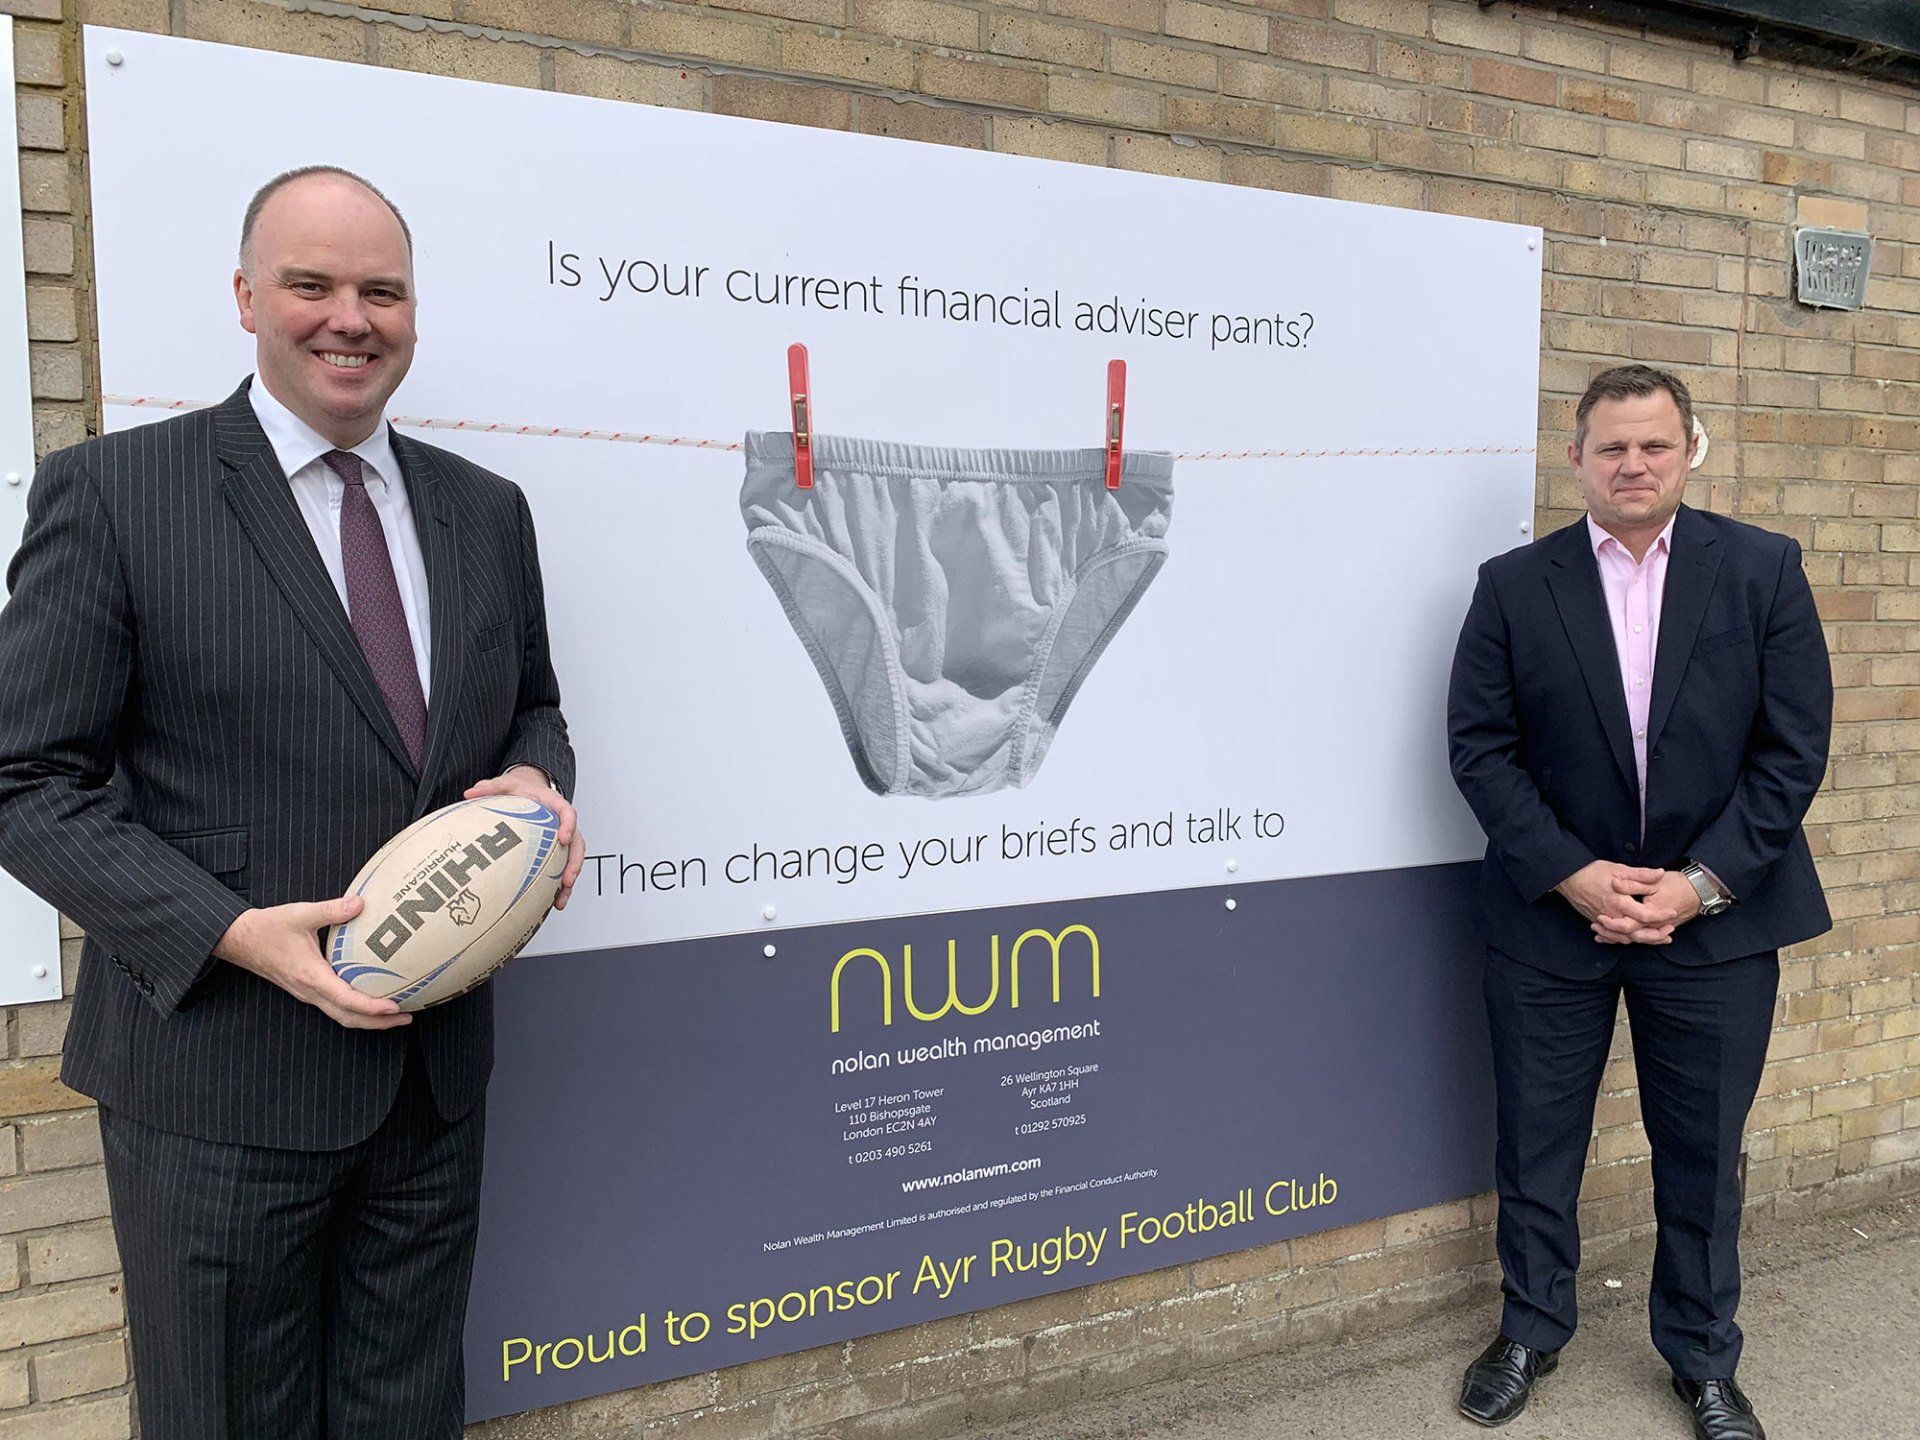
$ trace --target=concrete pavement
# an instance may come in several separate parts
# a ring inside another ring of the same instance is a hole
[[[1666,1368],[1646,1337],[1647,1246],[1588,1264],[1582,1278],[1580,1332],[1520,1418],[1497,1433],[1471,1425],[1453,1411],[1460,1372],[1494,1333],[1497,1306],[1481,1303],[1398,1330],[1261,1357],[1074,1410],[968,1434],[968,1440],[1267,1440],[1402,1440],[1402,1436],[1471,1440],[1494,1433],[1511,1440],[1691,1440],[1687,1413],[1669,1390]],[[1748,1338],[1740,1378],[1773,1440],[1920,1440],[1920,1200],[1907,1199],[1849,1215],[1813,1217],[1744,1244],[1746,1282],[1740,1317]]]

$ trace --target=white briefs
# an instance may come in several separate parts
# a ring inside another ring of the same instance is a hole
[[[814,436],[814,485],[802,490],[795,480],[793,437],[788,432],[749,432],[741,501],[750,549],[822,678],[860,778],[875,793],[942,798],[1026,786],[1036,773],[1076,692],[1166,559],[1174,460],[1164,453],[1128,452],[1119,489],[1106,489],[1103,450],[946,449],[830,436]]]

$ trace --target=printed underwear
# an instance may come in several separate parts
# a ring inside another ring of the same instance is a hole
[[[1104,451],[934,448],[831,436],[814,437],[814,485],[798,488],[790,432],[749,432],[741,502],[751,551],[826,685],[859,776],[877,794],[944,798],[1026,786],[1035,775],[1078,688],[1166,560],[1174,461],[1166,454],[1127,453],[1118,491],[1104,486]]]

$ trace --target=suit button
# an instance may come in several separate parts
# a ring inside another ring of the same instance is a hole
[[[1629,841],[1625,843],[1624,847],[1625,853],[1632,854],[1637,853],[1638,846],[1636,842]]]

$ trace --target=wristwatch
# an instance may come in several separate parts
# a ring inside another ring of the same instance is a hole
[[[1683,864],[1682,873],[1692,886],[1701,902],[1701,914],[1711,916],[1724,911],[1733,903],[1731,897],[1724,893],[1705,869],[1696,861],[1688,858]]]

